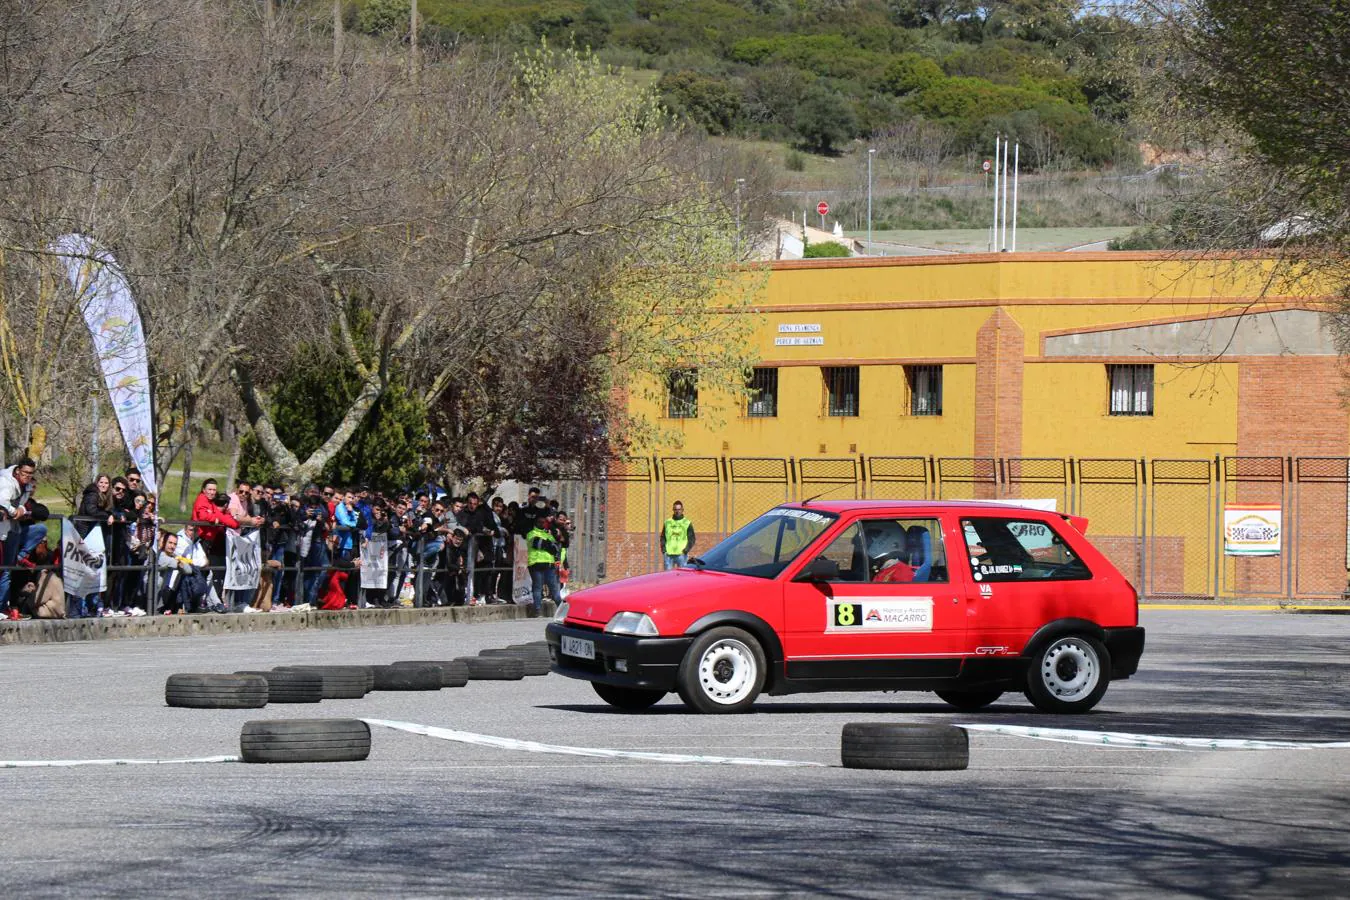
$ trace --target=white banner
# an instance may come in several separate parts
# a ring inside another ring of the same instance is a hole
[[[1231,556],[1275,556],[1280,554],[1282,539],[1282,506],[1278,504],[1226,504],[1224,508],[1224,554]]]
[[[259,585],[261,566],[261,555],[260,532],[255,530],[247,534],[241,534],[232,528],[226,531],[226,567],[224,579],[224,590],[247,590],[256,589]]]
[[[129,287],[112,254],[84,235],[68,234],[57,239],[50,249],[61,255],[91,335],[94,347],[122,433],[132,460],[141,473],[145,490],[151,494],[158,493],[153,451],[154,432],[146,344],[139,313]]]
[[[65,593],[80,598],[106,590],[106,565],[104,540],[101,529],[94,524],[87,537],[82,538],[71,519],[65,518],[62,525],[61,553],[62,577]]]
[[[512,558],[513,562],[512,581],[512,599],[516,604],[527,605],[532,604],[532,592],[531,579],[527,562],[527,545],[523,536],[515,535],[513,539],[514,552]]]
[[[387,534],[374,534],[364,542],[361,552],[361,563],[360,582],[362,588],[384,590],[388,587],[389,569],[388,538]]]

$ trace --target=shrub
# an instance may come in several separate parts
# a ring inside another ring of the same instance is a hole
[[[847,257],[852,255],[848,247],[838,241],[824,241],[822,242],[809,244],[804,248],[803,259]]]
[[[945,77],[941,68],[933,60],[915,53],[903,53],[896,57],[886,68],[879,82],[879,89],[898,96],[902,96],[918,91],[925,90]]]
[[[790,149],[785,153],[784,160],[784,165],[787,170],[795,172],[803,172],[805,169],[805,156],[799,151],[794,149]]]
[[[856,118],[850,104],[840,94],[818,85],[811,88],[797,112],[795,127],[808,148],[827,155],[836,154],[837,147],[852,137],[857,127]]]
[[[689,120],[713,135],[723,135],[730,131],[740,112],[740,97],[736,90],[724,80],[690,71],[664,74],[656,85],[667,107],[673,113]]]

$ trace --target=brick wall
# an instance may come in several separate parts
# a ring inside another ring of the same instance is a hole
[[[1346,373],[1338,357],[1325,356],[1240,358],[1238,394],[1238,456],[1344,457],[1350,452],[1350,433],[1342,393]],[[1347,503],[1345,484],[1301,484],[1296,520],[1285,522],[1285,548],[1296,553],[1296,588],[1302,593],[1339,594],[1346,586],[1346,553]],[[1257,560],[1236,560],[1235,582],[1239,592],[1270,593],[1280,589],[1282,557]],[[1236,497],[1239,502],[1280,502],[1278,487],[1269,484],[1245,483],[1237,485]]]
[[[1021,455],[1023,404],[1024,333],[1021,326],[1000,306],[979,329],[976,336],[975,414],[973,457],[1017,457]],[[976,488],[976,499],[994,498],[994,485],[978,484]]]

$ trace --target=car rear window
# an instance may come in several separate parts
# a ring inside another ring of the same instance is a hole
[[[985,517],[963,517],[961,521],[973,579],[980,582],[999,582],[1091,579],[1092,574],[1086,565],[1073,551],[1052,524],[1038,520]]]

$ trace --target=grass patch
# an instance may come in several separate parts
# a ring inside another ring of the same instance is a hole
[[[988,252],[989,233],[987,229],[933,229],[873,230],[874,241],[906,246],[963,252]],[[1018,252],[1043,251],[1059,251],[1086,244],[1112,240],[1129,233],[1131,229],[1127,226],[1086,227],[1076,228],[1024,228],[1019,225],[1017,232],[1017,248]],[[848,236],[865,240],[868,234],[865,230],[846,232]]]

